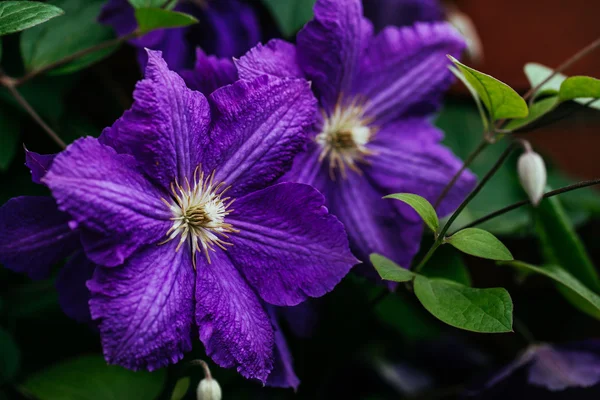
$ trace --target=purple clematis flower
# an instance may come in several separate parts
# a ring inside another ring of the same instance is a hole
[[[505,394],[509,394],[511,387],[516,392],[531,391],[529,398],[538,398],[540,388],[548,395],[548,391],[557,392],[572,389],[590,388],[600,384],[600,340],[589,340],[581,342],[575,342],[562,345],[541,344],[529,346],[519,357],[499,371],[479,389],[470,391],[471,395],[492,393],[499,392],[505,385]],[[523,383],[522,375],[526,375],[524,381],[531,386],[531,390],[523,388]],[[580,398],[572,395],[567,398]],[[530,395],[536,392],[535,396]]]
[[[292,170],[283,179],[313,185],[325,195],[329,209],[344,223],[349,234],[355,255],[364,262],[372,252],[380,253],[408,268],[418,249],[422,232],[422,223],[414,211],[405,205],[380,198],[390,193],[405,192],[418,194],[433,202],[462,164],[449,150],[440,144],[443,134],[429,122],[430,113],[438,108],[443,93],[452,81],[446,54],[459,56],[464,46],[461,36],[447,23],[420,24],[406,28],[389,27],[373,37],[371,23],[363,17],[361,2],[357,0],[317,0],[314,10],[315,17],[298,33],[296,46],[281,40],[274,40],[254,48],[236,62],[241,79],[248,79],[265,74],[281,76],[305,77],[312,81],[312,88],[319,101],[321,116],[311,142],[304,153],[297,157]],[[475,183],[475,177],[467,171],[460,178],[438,209],[441,216],[455,209]]]
[[[216,55],[220,57],[230,57],[239,56],[260,41],[260,27],[258,19],[252,7],[239,0],[179,0],[174,10],[192,15],[198,19],[199,23],[189,27],[165,29],[153,31],[140,38],[131,41],[131,44],[138,48],[138,59],[141,66],[145,66],[146,60],[145,48],[163,51],[163,56],[170,68],[178,72],[183,69],[191,67],[194,59],[194,51],[198,46],[204,49],[207,53]],[[137,26],[133,8],[127,0],[109,0],[103,9],[99,18],[100,22],[113,27],[119,35],[123,36],[134,31]]]
[[[408,26],[418,22],[435,22],[444,20],[444,11],[442,5],[439,0],[363,0],[365,16],[373,23],[376,32],[380,31],[386,27],[391,25],[398,26]]]
[[[222,367],[236,367],[243,376],[266,381],[274,362],[274,343],[278,340],[264,304],[289,307],[331,291],[355,263],[342,224],[325,209],[323,196],[310,186],[296,183],[276,183],[308,140],[309,127],[314,123],[315,101],[306,81],[264,76],[223,87],[207,97],[186,87],[180,76],[169,70],[159,52],[149,51],[146,78],[135,87],[133,107],[98,139],[82,138],[56,156],[42,181],[49,187],[60,210],[68,216],[70,228],[78,230],[85,253],[98,266],[87,285],[91,293],[90,307],[92,318],[98,322],[106,360],[133,369],[154,369],[179,360],[190,347],[195,328],[210,357]]]

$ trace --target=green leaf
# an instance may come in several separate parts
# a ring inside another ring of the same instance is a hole
[[[406,269],[401,267],[392,261],[385,257],[378,254],[374,253],[370,255],[370,259],[372,263],[382,279],[397,282],[405,282],[409,281],[413,279],[415,275],[414,273]]]
[[[448,67],[452,73],[467,87],[475,102],[480,115],[483,126],[485,131],[487,132],[490,124],[488,117],[481,103],[481,99],[476,90],[466,78],[464,74],[456,67],[452,65]]]
[[[189,377],[185,377],[180,379],[176,382],[176,384],[171,395],[171,400],[181,400],[184,398],[188,391],[190,386],[190,379]]]
[[[434,207],[424,198],[415,194],[403,193],[396,193],[398,194],[393,194],[383,197],[386,199],[395,199],[404,202],[413,208],[419,215],[430,229],[435,233],[439,227],[439,221]]]
[[[262,0],[273,16],[279,28],[285,37],[291,37],[306,23],[312,19],[313,15],[313,8],[316,0]]]
[[[514,261],[507,263],[498,263],[501,265],[508,265],[525,272],[539,274],[547,277],[551,279],[570,295],[574,296],[580,301],[585,303],[585,309],[583,311],[589,314],[591,312],[594,317],[600,319],[600,296],[592,291],[576,278],[564,269],[556,265],[549,265],[541,267],[534,266],[520,261]]]
[[[576,233],[572,224],[566,215],[561,203],[557,196],[543,200],[533,211],[536,223],[536,231],[543,247],[544,256],[549,263],[558,265],[567,270],[576,278],[594,291],[600,294],[600,278],[583,244]]]
[[[24,30],[30,28],[47,21],[64,13],[62,9],[52,5],[34,1],[4,1],[0,3],[0,35],[4,35]]]
[[[596,99],[600,98],[600,80],[591,77],[583,76],[574,76],[566,79],[561,85],[559,92],[559,97],[561,101],[567,101],[579,98],[585,98]]]
[[[18,370],[20,362],[20,353],[17,345],[10,334],[7,331],[0,327],[0,355],[1,353],[0,362],[0,386],[5,383],[8,382],[14,378]]]
[[[529,111],[526,103],[520,95],[509,86],[489,75],[480,72],[461,63],[452,56],[448,56],[451,60],[458,68],[477,93],[490,114],[493,120],[520,118],[524,118],[528,116]]]
[[[414,291],[418,299],[431,314],[447,324],[465,330],[483,333],[499,333],[512,331],[512,315],[513,305],[509,293],[503,288],[480,289],[470,288],[457,283],[440,279],[432,279],[422,276],[416,276],[414,283]]]
[[[157,29],[184,27],[197,23],[199,21],[194,17],[184,13],[157,8],[140,8],[135,10],[135,15],[140,32],[145,33]]]
[[[493,260],[508,261],[513,260],[512,255],[503,243],[492,234],[484,230],[476,228],[469,228],[459,231],[445,240],[459,250],[467,254],[479,257]]]
[[[555,109],[559,105],[559,100],[558,96],[550,96],[552,97],[545,98],[532,104],[530,108],[529,114],[526,118],[520,119],[515,119],[510,121],[504,128],[505,130],[513,131],[521,128],[534,122]]]
[[[19,115],[16,115],[4,106],[5,107],[0,108],[0,171],[4,171],[9,167],[17,152],[20,134],[19,130],[20,126]]]
[[[460,253],[450,246],[440,246],[421,270],[421,274],[430,278],[441,278],[453,281],[470,287],[472,283],[469,271],[463,261]]]
[[[129,3],[135,8],[162,8],[166,4],[168,5],[164,9],[172,9],[176,5],[176,1],[172,0],[129,0]]]
[[[165,369],[152,372],[142,371],[134,372],[118,366],[108,366],[102,356],[83,356],[53,365],[27,378],[19,388],[22,392],[33,395],[40,400],[72,399],[87,400],[128,399],[152,399],[159,395],[166,377]]]
[[[529,63],[525,65],[525,73],[532,87],[536,87],[540,84],[554,72],[553,69],[536,63]],[[544,84],[536,94],[536,97],[545,94],[558,94],[561,88],[562,83],[567,79],[566,75],[559,73],[554,76],[550,81]],[[587,104],[592,98],[580,98],[574,100],[580,104]],[[590,105],[591,108],[600,109],[600,102],[596,102]]]
[[[45,24],[29,30],[23,33],[21,39],[21,51],[26,69],[30,71],[44,67],[82,50],[89,48],[114,38],[114,34],[112,28],[98,24],[97,19],[104,2],[100,0],[53,0],[49,3],[55,4],[65,10],[66,14]],[[106,57],[117,48],[114,46],[91,53],[65,65],[52,70],[52,74],[61,74],[72,73],[82,69]]]

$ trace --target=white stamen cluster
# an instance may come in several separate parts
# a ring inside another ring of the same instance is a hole
[[[230,224],[225,222],[225,217],[232,212],[229,208],[234,201],[228,197],[223,198],[224,193],[231,187],[222,188],[224,183],[214,183],[214,172],[206,176],[198,167],[194,172],[192,185],[186,177],[184,186],[176,182],[171,184],[172,202],[162,199],[171,211],[173,224],[167,233],[168,238],[160,244],[166,243],[180,236],[176,252],[180,249],[186,241],[190,240],[193,262],[195,267],[196,252],[203,252],[209,263],[211,262],[209,251],[214,251],[216,245],[224,250],[232,244],[225,241],[228,237],[227,233],[238,231]]]
[[[335,180],[335,167],[339,168],[342,176],[346,178],[346,166],[355,172],[360,173],[357,163],[366,162],[364,157],[375,154],[366,146],[374,136],[376,129],[369,126],[371,119],[365,116],[363,107],[357,100],[345,105],[337,104],[332,114],[327,116],[323,111],[324,124],[321,131],[316,137],[316,141],[322,148],[319,161],[329,158],[330,177]]]

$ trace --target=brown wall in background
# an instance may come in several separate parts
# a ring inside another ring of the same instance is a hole
[[[455,4],[474,21],[483,45],[484,61],[477,68],[509,84],[523,94],[529,87],[523,71],[524,63],[535,62],[554,67],[600,36],[600,1],[596,0],[456,0]],[[527,134],[535,146],[550,156],[568,172],[585,178],[600,177],[600,163],[596,161],[600,146],[600,111],[590,110],[581,110],[570,116],[567,121]],[[568,70],[567,75],[582,74],[600,77],[600,49]]]

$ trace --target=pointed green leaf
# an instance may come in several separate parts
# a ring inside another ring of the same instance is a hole
[[[53,0],[49,2],[65,10],[66,14],[47,23],[25,31],[21,36],[21,52],[26,70],[30,71],[42,68],[64,58],[114,38],[113,28],[101,24],[96,20],[105,1],[99,0]],[[51,71],[52,74],[62,74],[75,72],[103,59],[117,49],[113,46],[87,55]]]
[[[553,69],[536,63],[529,63],[525,65],[525,73],[532,87],[536,87],[540,84],[554,72]],[[544,84],[536,94],[536,97],[543,94],[558,94],[561,88],[562,83],[567,79],[566,75],[559,73],[551,78],[550,81]],[[592,98],[579,98],[574,100],[580,104],[587,104]],[[589,105],[591,108],[600,109],[600,102],[596,102]]]
[[[185,27],[196,23],[199,21],[194,17],[184,13],[158,8],[140,8],[135,10],[135,15],[140,32],[145,33],[157,29],[172,28]]]
[[[571,273],[575,278],[584,283],[595,292],[600,293],[600,278],[583,244],[566,214],[558,197],[552,197],[543,200],[537,208],[533,210],[537,234],[543,247],[543,253],[547,262],[558,265]]]
[[[430,229],[435,233],[439,227],[439,221],[434,207],[424,198],[415,194],[403,193],[396,193],[398,194],[393,194],[383,197],[386,199],[394,199],[402,201],[413,208],[419,215]]]
[[[559,92],[559,97],[561,101],[567,101],[579,98],[585,98],[596,99],[600,98],[600,80],[591,77],[583,76],[574,76],[566,79],[561,85]]]
[[[486,132],[488,131],[489,125],[489,121],[484,109],[481,103],[481,99],[476,90],[466,78],[464,74],[456,67],[456,66],[452,65],[448,67],[452,73],[465,85],[469,91],[475,102],[481,118],[482,123]]]
[[[397,282],[405,282],[409,281],[413,279],[415,275],[414,273],[406,269],[401,267],[392,261],[385,257],[378,254],[374,253],[370,255],[371,264],[372,263],[382,279],[385,280]]]
[[[0,35],[3,35],[20,31],[27,29],[47,21],[64,13],[62,9],[53,5],[35,1],[4,1],[0,3]]]
[[[129,3],[135,8],[160,8],[171,9],[175,6],[176,2],[175,0],[129,0]],[[166,8],[165,6],[166,3]]]
[[[476,228],[470,228],[459,231],[445,240],[459,250],[467,254],[483,258],[495,260],[506,261],[514,260],[512,255],[503,243],[490,233],[484,230]]]
[[[313,17],[313,8],[316,0],[263,0],[263,3],[273,16],[279,28],[285,37],[291,37]]]
[[[541,267],[535,266],[519,261],[503,262],[498,264],[507,265],[526,272],[539,274],[551,279],[563,290],[575,299],[579,300],[579,304],[584,303],[582,310],[600,320],[600,296],[592,291],[576,278],[564,269],[556,265],[549,265]],[[578,304],[573,305],[578,306]]]
[[[99,356],[83,356],[53,365],[27,378],[19,388],[24,393],[33,395],[36,399],[43,400],[70,399],[75,398],[85,400],[127,399],[153,399],[159,395],[166,377],[164,369],[153,372],[142,371],[134,372],[121,367],[107,364],[103,357]]]
[[[541,118],[545,115],[554,110],[558,106],[559,102],[559,96],[552,96],[536,102],[531,105],[530,110],[528,117],[521,119],[515,119],[510,121],[504,128],[506,130],[513,131],[524,127]]]
[[[461,254],[455,249],[450,246],[440,246],[429,260],[423,267],[420,272],[421,274],[430,278],[441,278],[453,281],[470,287],[472,283],[469,271],[463,262]]]
[[[509,293],[503,288],[480,289],[470,288],[451,281],[436,279],[432,279],[422,276],[416,276],[414,283],[414,292],[421,303],[431,314],[447,324],[465,330],[483,333],[499,333],[512,331],[512,315],[513,305]]]
[[[183,400],[188,391],[190,386],[190,379],[189,377],[185,377],[180,379],[176,382],[176,384],[171,395],[171,399],[169,400]]]
[[[528,116],[529,111],[526,103],[520,95],[509,86],[493,77],[466,66],[451,56],[448,56],[463,74],[466,79],[477,93],[490,114],[493,120],[520,118],[524,118]]]

